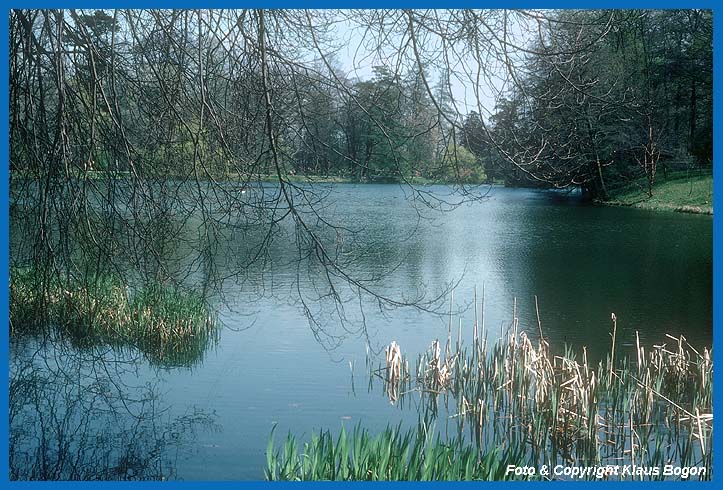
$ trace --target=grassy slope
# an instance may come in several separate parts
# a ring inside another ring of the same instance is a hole
[[[633,184],[611,192],[610,200],[603,203],[610,205],[629,206],[646,209],[664,210],[703,214],[713,214],[713,175],[691,177],[690,179],[682,178],[665,181],[660,181],[655,185],[652,197],[648,197],[647,193],[638,185]]]

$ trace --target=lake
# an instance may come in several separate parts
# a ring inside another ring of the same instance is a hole
[[[423,294],[431,299],[454,283],[452,310],[454,338],[461,318],[464,339],[469,342],[475,314],[472,304],[476,288],[480,309],[483,287],[485,324],[491,341],[510,325],[515,308],[521,328],[533,339],[539,338],[535,299],[537,295],[542,332],[554,349],[587,347],[588,358],[601,359],[610,351],[611,313],[616,314],[618,347],[623,353],[635,345],[637,331],[642,345],[661,344],[682,333],[695,348],[712,345],[712,217],[584,204],[577,196],[537,190],[482,187],[473,191],[478,198],[438,212],[414,203],[408,189],[397,185],[338,185],[328,186],[323,217],[355,230],[354,241],[339,241],[333,253],[353,258],[348,270],[376,293],[397,300]],[[450,295],[443,296],[432,312],[412,307],[380,307],[368,293],[359,301],[353,288],[340,288],[345,324],[339,321],[339,309],[328,299],[328,284],[321,268],[300,260],[294,227],[285,226],[271,245],[272,267],[259,260],[246,267],[240,280],[231,265],[258,236],[230,233],[217,243],[215,276],[227,279],[211,295],[223,325],[217,343],[193,366],[166,368],[151,366],[134,352],[109,349],[78,353],[70,348],[28,338],[13,341],[11,348],[11,378],[24,381],[17,386],[35,386],[42,377],[46,389],[57,389],[57,379],[89,378],[99,360],[115,367],[102,375],[107,385],[91,392],[106,401],[127,386],[132,393],[146,393],[142,406],[165,425],[149,436],[149,426],[132,422],[137,412],[85,420],[80,409],[65,418],[69,426],[83,424],[85,434],[101,434],[116,423],[134,427],[137,445],[149,444],[168,469],[168,477],[192,480],[262,479],[266,448],[272,428],[278,443],[290,431],[304,441],[317,431],[361,424],[374,431],[401,421],[406,425],[417,423],[416,411],[391,405],[378,384],[369,392],[368,356],[375,365],[384,360],[382,349],[394,339],[411,358],[426,350],[434,339],[447,339]],[[28,428],[33,421],[49,421],[50,414],[24,407],[10,424],[18,449],[40,444]],[[185,245],[171,251],[179,268],[190,267],[189,281],[201,281],[209,266],[188,260]],[[446,200],[455,200],[447,186],[420,188]],[[13,465],[31,465],[19,452]],[[316,324],[306,318],[303,300],[308,306]],[[89,400],[76,400],[79,408],[94,404]],[[191,236],[197,230],[192,220],[187,223]],[[156,445],[159,438],[172,444]]]

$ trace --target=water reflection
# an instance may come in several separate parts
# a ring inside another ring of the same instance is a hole
[[[14,340],[11,346],[9,439],[10,475],[11,480],[161,480],[177,476],[178,456],[188,451],[197,429],[209,430],[216,426],[216,420],[206,412],[189,407],[184,414],[171,415],[157,387],[143,372],[137,359],[101,348],[77,350],[58,339],[24,339]]]
[[[665,333],[677,336],[683,334],[699,349],[712,344],[712,245],[710,220],[696,216],[614,208],[581,208],[538,205],[522,213],[510,213],[505,221],[520,232],[494,253],[500,262],[516,266],[502,268],[504,280],[510,295],[519,297],[521,324],[533,327],[526,332],[536,339],[536,310],[530,292],[538,296],[545,335],[559,353],[563,345],[587,346],[591,361],[598,361],[610,348],[611,312],[618,317],[619,336],[629,353],[638,330],[642,342],[658,342]]]

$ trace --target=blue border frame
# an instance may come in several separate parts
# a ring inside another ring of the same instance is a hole
[[[0,185],[2,189],[2,199],[0,199],[0,218],[2,225],[0,229],[0,241],[3,251],[0,262],[0,275],[8,280],[0,289],[0,311],[9,312],[9,272],[8,268],[9,252],[9,117],[5,116],[1,120],[3,134],[7,135],[8,139],[0,139],[3,161],[8,163],[0,165]],[[4,317],[0,333],[2,340],[0,344],[2,358],[5,362],[3,372],[8,374],[2,378],[2,386],[0,390],[0,406],[9,407],[9,314]],[[0,471],[3,475],[2,480],[9,479],[9,421],[6,417],[0,430],[0,437],[3,441],[0,453]],[[1,74],[3,87],[0,91],[1,103],[5,111],[9,114],[9,91],[5,91],[9,84],[9,46],[6,41],[6,48],[3,52],[1,67]],[[0,39],[9,39],[9,10],[6,19],[0,23]]]
[[[122,6],[128,8],[182,8],[199,7],[208,8],[260,6],[272,8],[347,8],[408,8],[412,7],[427,8],[441,7],[448,8],[476,7],[493,8],[643,8],[657,9],[674,8],[689,8],[712,9],[714,13],[713,53],[714,83],[713,117],[714,141],[714,208],[718,210],[723,184],[716,176],[721,165],[721,151],[716,149],[722,140],[723,113],[719,100],[723,85],[721,79],[723,39],[723,30],[718,15],[723,9],[716,9],[714,1],[646,0],[605,0],[582,6],[580,1],[560,0],[547,1],[513,0],[472,1],[462,0],[447,2],[424,0],[395,0],[391,1],[361,0],[322,1],[268,0],[245,2],[217,1],[202,4],[194,0],[158,1],[98,1],[78,0],[70,2],[19,2],[15,0],[13,8],[57,8],[59,3],[70,3],[75,8],[102,8]],[[165,482],[163,486],[177,488],[188,488],[195,486],[222,488],[233,486],[249,488],[272,485],[278,488],[307,488],[321,486],[325,488],[350,485],[404,488],[445,485],[445,488],[470,488],[473,482],[424,483],[418,482],[386,483],[334,483],[330,482],[268,483],[257,481],[225,482],[199,482]],[[9,140],[2,138],[0,142],[4,164],[0,165],[0,187],[2,194],[0,201],[0,241],[3,251],[0,263],[0,275],[8,280],[0,289],[0,311],[8,312],[9,262]],[[66,487],[80,485],[87,487],[114,487],[153,488],[162,483],[154,482],[9,482],[8,421],[5,417],[0,428],[0,483],[17,488]],[[721,343],[717,330],[721,313],[718,304],[722,304],[720,252],[721,220],[717,212],[713,219],[713,302],[713,347],[715,353]],[[9,35],[9,13],[12,6],[7,6],[3,20],[0,24],[0,40],[4,40],[6,48],[2,51],[0,102],[5,111],[9,111],[9,57],[7,40]],[[0,355],[4,361],[2,384],[0,391],[0,406],[8,407],[9,385],[8,317],[6,313],[1,326]],[[612,482],[601,483],[583,482],[554,482],[563,485],[634,485],[653,486],[666,485],[665,481],[636,483]],[[714,430],[713,447],[716,455],[720,454],[722,436]],[[0,121],[2,133],[9,136],[9,121],[7,116]],[[723,397],[718,389],[714,389],[714,411]],[[492,485],[516,486],[535,483],[515,482],[497,482]],[[702,485],[712,489],[713,482],[692,482],[687,485]],[[717,385],[721,377],[718,370],[714,370],[714,381]],[[721,458],[714,455],[714,465]],[[714,428],[720,425],[714,420]]]

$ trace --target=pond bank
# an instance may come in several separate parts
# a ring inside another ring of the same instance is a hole
[[[713,178],[711,174],[689,178],[680,178],[663,182],[656,184],[652,197],[648,196],[640,186],[633,184],[612,192],[609,201],[596,200],[594,204],[609,206],[622,206],[661,211],[670,211],[687,213],[713,215]]]

